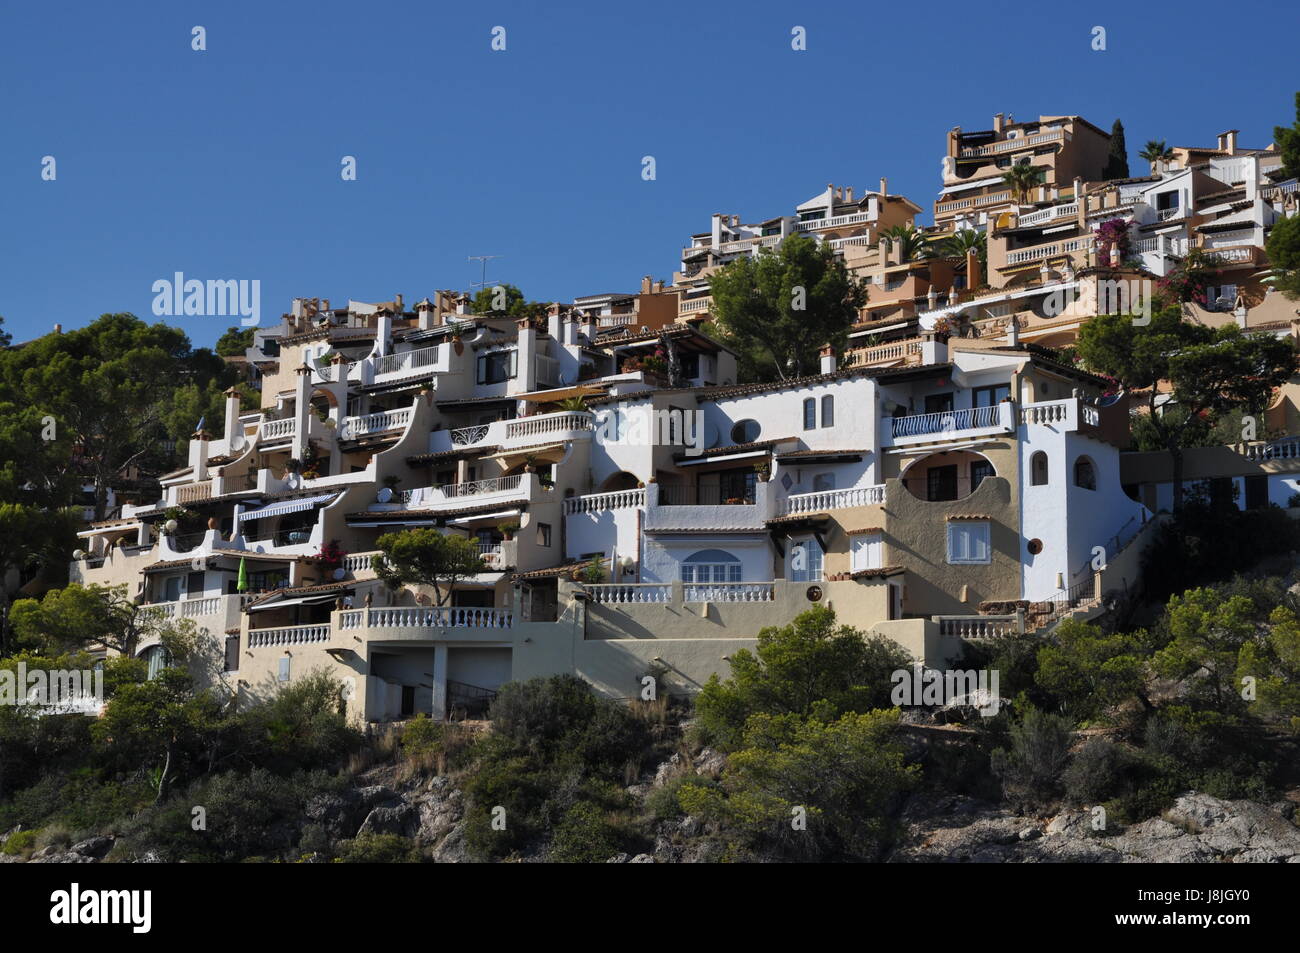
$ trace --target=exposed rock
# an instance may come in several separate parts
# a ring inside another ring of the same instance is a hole
[[[627,863],[630,859],[630,855],[625,852],[621,852],[607,859],[606,863]]]
[[[697,775],[716,778],[720,776],[727,763],[725,755],[710,747],[705,747],[694,757],[693,762]]]
[[[682,759],[680,753],[674,753],[668,760],[660,764],[656,770],[653,782],[653,787],[662,787],[671,778],[680,773]]]
[[[641,853],[632,858],[630,862],[639,864],[648,863],[655,863],[655,859],[651,854]]]
[[[414,804],[404,802],[392,807],[382,806],[374,808],[368,815],[357,832],[358,837],[365,834],[393,834],[409,838],[413,838],[421,825],[420,809]]]
[[[430,854],[431,859],[438,863],[464,863],[470,860],[465,842],[465,826],[463,821],[456,825]]]
[[[1163,817],[1149,819],[1123,829],[1094,831],[1091,811],[1064,810],[1044,824],[1029,825],[1000,806],[962,796],[922,793],[911,797],[901,817],[906,831],[888,859],[894,862],[1129,862],[1156,863],[1237,862],[1300,862],[1300,830],[1279,811],[1250,801],[1226,801],[1196,792],[1182,795]]]
[[[112,848],[115,842],[115,838],[108,836],[94,836],[75,844],[69,849],[71,852],[96,859],[102,859]]]

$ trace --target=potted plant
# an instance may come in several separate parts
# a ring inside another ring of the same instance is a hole
[[[599,584],[604,580],[606,575],[602,558],[593,556],[590,560],[576,570],[574,574],[575,581],[579,581],[589,584]]]
[[[513,540],[515,535],[522,526],[517,522],[503,522],[498,524],[498,528],[503,535],[505,541],[509,541]]]
[[[463,353],[464,347],[461,332],[459,328],[455,328],[452,333],[451,338],[452,347],[454,351],[458,356]]]
[[[765,462],[760,462],[754,465],[754,471],[759,482],[766,482],[769,478],[770,472],[769,465]]]

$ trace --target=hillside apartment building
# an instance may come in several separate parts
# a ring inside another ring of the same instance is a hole
[[[248,409],[229,391],[223,434],[195,433],[187,467],[162,478],[163,498],[87,526],[74,581],[127,585],[132,596],[163,615],[193,618],[219,649],[227,687],[254,698],[319,667],[344,680],[351,716],[368,721],[478,710],[504,681],[571,671],[611,697],[634,697],[651,674],[673,692],[694,692],[764,626],[784,623],[811,605],[831,605],[847,623],[894,638],[929,666],[943,667],[964,640],[1046,626],[1062,616],[1094,612],[1103,593],[1134,584],[1140,552],[1169,496],[1160,455],[1128,454],[1129,400],[1050,349],[1071,340],[1116,275],[1160,276],[1194,243],[1223,254],[1225,279],[1207,308],[1190,308],[1188,320],[1235,321],[1258,333],[1295,335],[1294,308],[1257,284],[1264,235],[1277,217],[1295,213],[1296,181],[1275,181],[1280,164],[1273,150],[1240,150],[1229,133],[1215,150],[1183,150],[1147,178],[1100,182],[1109,136],[1076,116],[1017,124],[996,116],[992,132],[950,133],[933,238],[971,227],[987,234],[987,257],[906,259],[880,232],[914,222],[921,207],[881,186],[860,196],[833,185],[789,214],[751,225],[721,213],[685,250],[672,286],[645,279],[638,293],[586,295],[536,321],[469,314],[468,296],[444,291],[406,311],[401,296],[380,305],[299,299],[278,326],[260,329],[246,358],[262,378],[262,408]],[[793,233],[829,242],[873,289],[846,355],[823,349],[820,374],[769,384],[737,383],[735,357],[699,325],[709,316],[708,276],[727,261],[774,246]],[[476,541],[486,571],[458,583],[444,606],[424,592],[387,590],[370,569],[382,533],[428,526]],[[1300,439],[1282,437],[1189,461],[1192,479],[1238,481],[1239,505],[1286,504],[1300,477]],[[997,169],[1025,158],[1050,170],[1034,195],[1004,195]],[[1129,261],[1094,246],[1097,222],[1121,218],[1131,238]],[[1300,433],[1290,385],[1268,413],[1277,434]],[[138,648],[155,665],[167,663],[158,644]],[[583,570],[596,559],[603,579],[590,583]],[[235,585],[242,561],[250,588]]]

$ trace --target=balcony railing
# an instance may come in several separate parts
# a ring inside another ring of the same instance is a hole
[[[322,624],[306,625],[249,630],[248,644],[251,648],[318,643],[330,641],[331,627],[327,622]]]
[[[354,575],[358,573],[371,571],[371,557],[375,555],[379,555],[379,551],[369,551],[367,552],[349,554],[344,557],[343,564],[343,568],[348,572]]]
[[[690,314],[708,310],[712,304],[712,297],[704,297],[695,299],[681,301],[678,310],[680,314]]]
[[[470,446],[481,442],[487,438],[489,431],[489,425],[477,425],[457,429],[450,431],[450,439],[453,446]]]
[[[1028,226],[1048,222],[1060,218],[1076,216],[1078,211],[1078,203],[1070,203],[1068,204],[1055,206],[1020,216],[1017,222],[1017,226]]]
[[[375,628],[457,628],[504,629],[513,627],[513,614],[511,610],[485,607],[453,607],[410,607],[372,608],[364,610],[366,627]],[[349,619],[347,627],[354,627],[355,619]],[[361,616],[360,610],[354,615]]]
[[[597,318],[597,327],[611,327],[628,326],[633,324],[638,316],[634,313],[621,313],[617,314],[602,315]]]
[[[896,417],[891,419],[892,435],[897,438],[950,434],[968,430],[997,427],[1002,424],[1001,405],[995,405],[942,412]]]
[[[519,419],[508,422],[506,426],[506,439],[511,439],[540,436],[578,430],[591,430],[594,426],[594,416],[588,412],[567,411]]]
[[[755,505],[756,500],[754,487],[736,490],[727,489],[717,486],[672,485],[660,484],[657,503],[662,506],[686,506]]]
[[[982,145],[963,148],[959,150],[959,157],[966,158],[993,156],[1063,140],[1065,135],[1065,129],[1056,130],[1008,139]]]
[[[287,418],[283,419],[263,421],[261,425],[261,436],[263,440],[275,440],[293,437],[296,429],[296,422],[294,418]]]
[[[1093,236],[1081,236],[1076,238],[1041,246],[1013,251],[1007,254],[1006,261],[1007,266],[1022,264],[1059,255],[1089,250],[1093,244]]]
[[[922,338],[912,338],[878,345],[853,351],[857,358],[857,363],[862,366],[878,363],[906,360],[921,354]]]
[[[437,365],[441,346],[434,346],[386,355],[375,360],[374,365],[374,373],[376,377],[386,375],[412,372]]]
[[[740,582],[736,583],[688,583],[683,585],[683,602],[689,603],[771,602],[774,598],[774,587],[772,583],[755,583]]]
[[[601,493],[569,498],[564,501],[564,513],[568,515],[580,513],[597,513],[619,509],[645,506],[645,488],[639,488]]]
[[[346,439],[405,428],[411,419],[412,411],[411,407],[359,416],[345,417],[339,430],[341,438]]]
[[[795,224],[796,231],[809,231],[871,222],[873,220],[871,214],[866,212],[861,212],[827,218],[802,221]]]
[[[178,486],[176,490],[176,499],[178,504],[183,505],[189,503],[210,499],[213,494],[214,485],[212,480],[206,480],[201,482]]]
[[[1295,459],[1300,459],[1300,439],[1290,438],[1266,444],[1257,444],[1246,448],[1245,455],[1248,460],[1256,461]]]
[[[1013,615],[990,615],[988,616],[938,616],[933,619],[939,623],[940,635],[976,641],[999,638],[1017,632],[1017,617]]]
[[[586,584],[585,588],[594,602],[605,604],[668,604],[671,598],[671,584],[652,583],[618,584]]]
[[[414,488],[402,491],[398,495],[398,501],[407,508],[418,509],[436,506],[447,501],[491,494],[519,491],[524,488],[524,474],[512,475],[438,486]]]
[[[847,508],[880,504],[885,501],[885,485],[874,485],[870,486],[812,492],[790,495],[779,503],[779,515],[800,515],[821,512],[826,510]]]

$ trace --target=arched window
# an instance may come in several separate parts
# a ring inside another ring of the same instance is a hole
[[[682,581],[686,583],[703,583],[740,582],[742,567],[739,558],[728,552],[716,549],[697,551],[682,561],[681,570]]]
[[[1031,457],[1031,485],[1037,486],[1049,484],[1049,471],[1048,458],[1046,453],[1042,451],[1037,451]]]
[[[816,399],[811,397],[803,400],[803,430],[811,430],[816,428],[816,416],[817,408]]]
[[[1089,490],[1096,490],[1096,477],[1094,463],[1086,456],[1080,456],[1076,461],[1074,467],[1074,482],[1077,487]]]
[[[821,427],[826,428],[834,425],[834,397],[831,395],[826,395],[821,398]]]
[[[140,656],[147,663],[147,678],[151,680],[155,679],[162,669],[168,666],[170,662],[166,649],[161,645],[155,645],[142,652]]]

